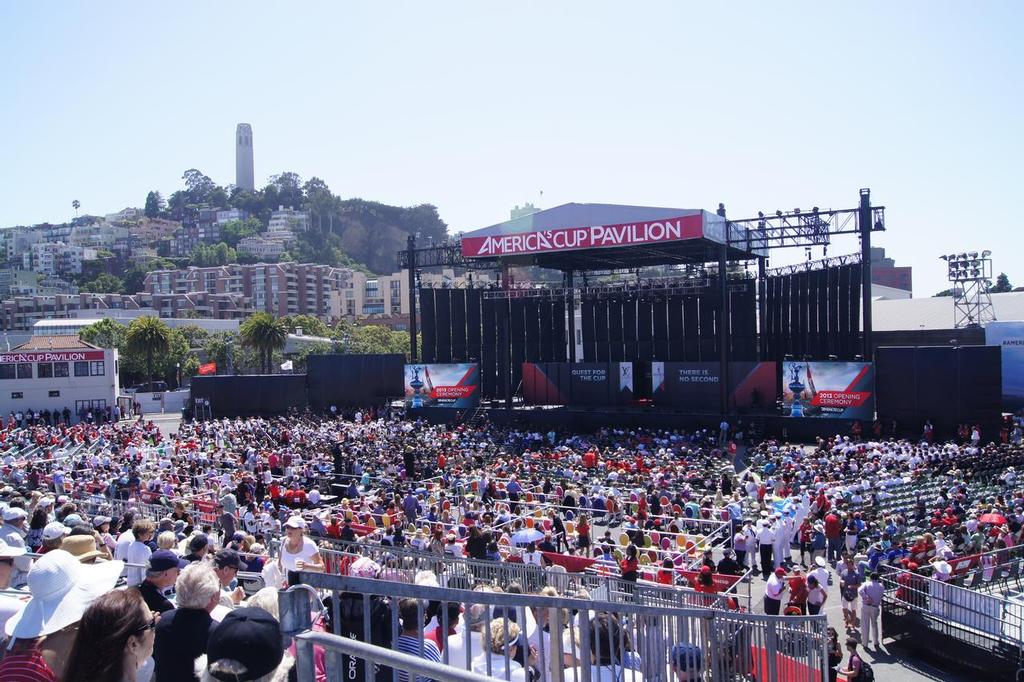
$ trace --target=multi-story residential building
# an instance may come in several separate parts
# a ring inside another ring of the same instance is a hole
[[[176,318],[194,316],[218,319],[241,319],[255,312],[243,295],[198,291],[187,293],[150,294],[96,294],[92,293],[16,296],[0,303],[0,329],[12,332],[22,332],[30,330],[36,322],[43,320],[76,318],[83,315],[95,316],[107,311],[128,310],[139,311],[165,318]]]
[[[5,231],[6,260],[10,261],[15,260],[22,260],[25,253],[29,252],[32,244],[39,243],[44,241],[42,232],[36,231],[29,228],[25,228],[19,227],[10,229]]]
[[[386,325],[400,330],[407,328],[409,312],[408,270],[385,275],[375,276],[354,271],[348,286],[332,295],[330,309],[331,320],[346,319],[352,321],[363,320]],[[446,269],[439,273],[422,273],[419,278],[421,286],[434,287],[450,286],[463,287],[471,283],[465,276],[456,276],[452,270]],[[491,280],[487,275],[475,274],[472,282],[483,284]]]
[[[282,240],[265,238],[262,234],[242,238],[237,245],[237,250],[238,254],[252,257],[262,260],[277,260],[286,250],[287,243]]]
[[[268,312],[276,315],[309,314],[326,319],[330,317],[330,293],[344,289],[353,274],[351,270],[316,264],[284,263],[260,263],[249,265],[231,265],[208,268],[189,268],[185,270],[162,270],[149,273],[144,282],[145,291],[150,294],[165,293],[183,294],[200,291],[229,294],[242,297],[248,309]]]
[[[86,260],[94,260],[97,256],[96,250],[79,246],[68,245],[62,242],[43,242],[32,244],[29,250],[22,255],[23,267],[37,272],[55,276],[65,274],[80,274],[82,270],[82,262]]]
[[[294,233],[307,231],[311,225],[311,219],[308,213],[280,206],[278,210],[272,213],[268,226],[268,232],[290,232]]]

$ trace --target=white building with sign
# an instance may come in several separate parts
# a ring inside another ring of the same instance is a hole
[[[42,412],[46,410],[63,414],[65,407],[70,413],[72,423],[76,422],[92,411],[95,417],[99,411],[115,405],[119,390],[117,368],[117,349],[102,349],[82,341],[76,336],[35,336],[25,343],[7,352],[0,352],[0,416],[5,420],[10,413]]]

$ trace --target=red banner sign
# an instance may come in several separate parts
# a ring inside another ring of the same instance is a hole
[[[104,350],[94,351],[53,351],[0,353],[0,363],[18,363],[51,362],[96,361],[104,360]]]
[[[624,246],[700,238],[703,234],[703,220],[701,212],[696,214],[648,222],[561,228],[528,232],[477,237],[463,237],[461,241],[463,257],[489,257]]]
[[[198,367],[198,375],[205,375],[216,374],[217,370],[217,365],[213,362],[202,364]]]

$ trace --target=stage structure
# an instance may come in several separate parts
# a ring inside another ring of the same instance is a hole
[[[523,363],[632,363],[640,387],[660,363],[717,363],[718,413],[730,413],[730,363],[781,362],[786,359],[870,361],[871,334],[869,257],[872,232],[885,230],[884,207],[872,207],[868,189],[861,189],[857,208],[784,212],[730,221],[721,203],[717,211],[597,204],[566,204],[464,234],[461,239],[419,249],[411,236],[406,250],[398,253],[398,266],[410,271],[411,355],[415,363],[479,363],[481,398],[504,400],[508,407],[521,390]],[[773,249],[828,246],[834,236],[855,234],[860,238],[861,253],[769,271],[766,263]],[[499,271],[499,287],[418,288],[418,271],[434,266]],[[560,271],[562,282],[555,286],[518,286],[508,278],[509,267],[530,266]],[[652,276],[643,269],[656,266],[675,266]],[[422,326],[422,349],[417,348],[417,315]]]

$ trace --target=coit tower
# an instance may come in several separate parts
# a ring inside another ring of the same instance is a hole
[[[236,187],[250,191],[254,191],[254,176],[252,134],[251,126],[247,123],[239,123],[236,128]]]

